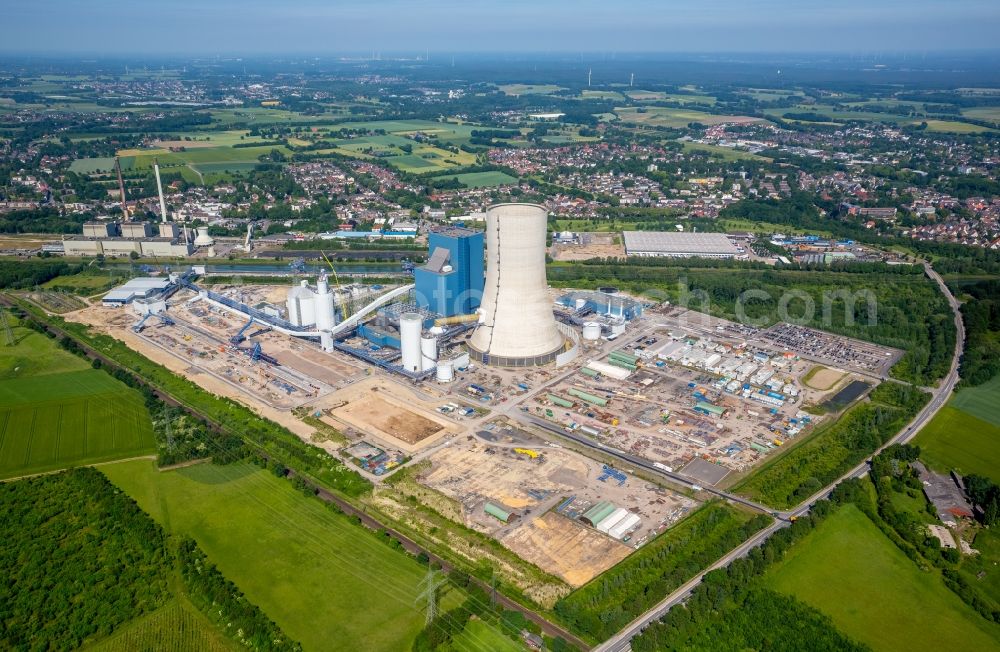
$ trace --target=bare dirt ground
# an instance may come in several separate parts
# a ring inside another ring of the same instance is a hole
[[[803,376],[803,384],[820,391],[827,391],[833,388],[846,374],[846,372],[830,368],[822,367],[810,377],[807,382]]]
[[[449,434],[457,433],[460,428],[434,412],[434,403],[410,389],[390,379],[373,376],[353,384],[336,392],[325,400],[318,401],[312,405],[320,409],[331,408],[323,419],[335,427],[353,429],[375,437],[394,448],[399,448],[411,453],[427,447]]]
[[[600,573],[622,560],[631,552],[631,548],[601,533],[553,512],[547,512],[543,516],[530,520],[506,535],[501,541],[511,550],[545,570],[562,578],[573,587],[581,586]]]
[[[554,244],[551,248],[551,254],[554,260],[563,261],[571,261],[586,260],[594,258],[621,257],[625,256],[624,245],[615,243],[615,234],[609,233],[581,233],[583,244]]]
[[[66,315],[67,319],[90,325],[95,331],[114,337],[153,361],[191,380],[209,392],[230,398],[244,405],[262,416],[278,423],[307,440],[315,430],[285,410],[273,409],[249,398],[245,393],[209,374],[204,372],[172,354],[151,344],[146,338],[135,334],[128,328],[115,327],[109,322],[113,316],[121,317],[120,311],[99,306],[95,306]],[[130,313],[129,321],[133,320]]]

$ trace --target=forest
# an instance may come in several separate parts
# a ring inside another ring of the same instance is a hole
[[[76,649],[88,641],[104,637],[126,622],[161,607],[171,598],[168,583],[172,562],[164,532],[128,496],[113,488],[101,473],[89,467],[0,484],[0,542],[0,573],[4,578],[0,591],[4,625],[0,630],[0,648],[11,650]]]
[[[989,280],[961,286],[960,293],[968,295],[968,300],[963,302],[961,308],[966,335],[965,347],[960,364],[961,386],[975,386],[986,382],[1000,373],[1000,280]]]

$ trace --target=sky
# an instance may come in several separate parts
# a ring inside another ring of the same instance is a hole
[[[914,52],[997,49],[1000,20],[1000,0],[537,0],[2,0],[0,14],[4,26],[0,52],[25,54],[180,55],[229,54],[245,55],[300,54],[318,55],[369,52],[657,52]]]

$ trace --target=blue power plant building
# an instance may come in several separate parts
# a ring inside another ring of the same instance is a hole
[[[472,313],[480,306],[484,285],[484,237],[482,232],[459,227],[449,227],[429,233],[429,257],[426,263],[414,269],[416,303],[420,307],[447,316]]]

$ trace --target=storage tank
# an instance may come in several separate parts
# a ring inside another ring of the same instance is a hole
[[[487,247],[486,262],[487,266],[483,300],[479,310],[482,317],[469,341],[470,356],[476,360],[491,366],[522,367],[551,363],[564,349],[564,338],[557,328],[547,287],[545,268],[545,248],[547,213],[544,207],[532,204],[511,203],[492,206],[487,209],[486,241]]]
[[[324,274],[319,277],[317,284],[317,290],[314,300],[315,319],[316,329],[323,331],[328,331],[332,329],[335,323],[334,312],[334,299],[329,287],[327,276]]]
[[[596,322],[586,322],[583,326],[582,336],[584,340],[593,341],[599,340],[601,336],[601,325]]]
[[[436,369],[436,378],[439,383],[444,383],[451,382],[454,378],[454,367],[452,361],[438,361]]]
[[[420,346],[421,348],[421,370],[426,371],[434,368],[438,357],[437,344],[437,338],[432,336],[426,336],[421,338]]]
[[[423,317],[418,313],[411,312],[400,315],[399,322],[399,327],[402,359],[401,364],[406,371],[415,372],[422,370],[421,359],[421,336]]]
[[[288,314],[288,321],[297,326],[310,326],[315,323],[314,298],[314,293],[308,286],[307,280],[302,280],[298,286],[294,286],[288,291],[286,303]]]
[[[214,245],[214,240],[208,233],[208,227],[196,227],[196,237],[194,241],[194,245],[200,247],[206,247]]]

